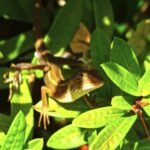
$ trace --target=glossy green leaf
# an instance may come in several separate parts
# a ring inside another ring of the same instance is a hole
[[[116,96],[112,98],[111,103],[112,106],[118,108],[118,109],[127,110],[131,110],[132,105],[134,104],[134,100],[135,98],[134,97],[126,96]]]
[[[140,91],[138,91],[138,84],[136,79],[134,75],[133,75],[127,70],[118,64],[116,63],[111,62],[107,62],[101,65],[103,69],[109,78],[123,91],[129,94],[136,96],[140,96]]]
[[[80,106],[78,106],[82,109],[79,110],[79,109],[72,110],[70,106],[70,110],[68,106],[68,109],[64,107],[62,107],[64,106],[60,104],[51,98],[49,98],[48,101],[49,106],[49,110],[48,114],[49,116],[58,117],[69,118],[73,118],[80,114],[80,111],[83,111],[81,110],[86,108],[83,106],[84,105]],[[42,101],[39,101],[34,107],[35,110],[39,112],[41,112],[42,108]],[[74,107],[76,106],[79,107],[76,105]]]
[[[90,150],[113,150],[117,148],[128,132],[136,120],[137,116],[132,116],[130,117],[123,117],[115,121],[108,125],[103,129],[102,129],[98,135],[95,139],[90,147]]]
[[[0,113],[0,130],[4,131],[6,133],[9,127],[9,126],[11,119],[9,116],[5,115]]]
[[[2,146],[1,149],[2,150],[22,150],[24,143],[25,137],[25,133],[26,125],[25,118],[24,114],[20,111],[16,116],[13,121],[8,131],[5,141]]]
[[[47,146],[55,149],[65,149],[65,150],[67,149],[76,148],[82,145],[86,144],[85,138],[85,134],[86,130],[81,129],[72,125],[67,125],[56,132],[48,139]]]
[[[28,84],[26,80],[26,78],[25,80],[23,76],[22,81],[21,85],[20,83],[18,90],[17,88],[16,91],[15,90],[12,96],[11,103],[11,115],[13,118],[20,109],[23,113],[24,113],[26,121],[27,127],[26,125],[26,129],[25,140],[26,140],[32,136],[33,120],[33,116],[32,99],[30,93]]]
[[[125,68],[134,75],[137,79],[141,76],[141,72],[139,64],[135,54],[134,53],[134,52],[128,44],[123,40],[119,38],[115,37],[112,43],[112,45],[110,53],[110,60],[117,63]]]
[[[56,17],[56,18],[53,23],[51,28],[48,33],[45,37],[45,39],[44,39],[47,45],[47,46],[51,51],[56,52],[62,49],[64,50],[68,45],[76,31],[78,27],[80,22],[83,15],[83,0],[69,0],[67,3],[58,14]]]
[[[97,128],[102,127],[112,122],[113,121],[114,121],[119,118],[127,112],[124,111],[116,108],[110,107],[102,107],[104,108],[99,108],[85,112],[86,113],[83,113],[77,117],[73,120],[72,124],[79,127],[90,128]]]
[[[28,142],[27,147],[26,145],[24,149],[35,150],[42,150],[43,148],[44,142],[42,138],[37,138],[39,139],[34,139]]]
[[[147,70],[139,81],[138,83],[138,87],[141,92],[141,96],[146,96],[150,95],[150,87],[149,89],[150,85],[150,70]]]
[[[33,47],[34,43],[34,39],[33,34],[32,32],[25,32],[27,33],[22,33],[19,35],[15,37],[11,38],[7,40],[0,41],[0,49],[4,57],[1,60],[0,58],[0,63],[5,63],[10,61],[14,59],[20,55],[18,54],[20,54],[27,51],[28,50]]]
[[[111,39],[111,37],[113,33],[113,29],[114,17],[113,13],[112,6],[109,0],[93,0],[94,8],[95,15],[95,19],[96,27],[100,27]]]

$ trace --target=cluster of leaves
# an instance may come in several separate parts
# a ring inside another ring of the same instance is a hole
[[[50,136],[47,142],[47,147],[58,149],[70,149],[79,147],[88,143],[90,150],[105,149],[139,149],[150,148],[150,145],[144,130],[141,126],[138,115],[131,111],[133,106],[138,98],[140,97],[141,102],[150,102],[150,90],[149,88],[150,82],[149,78],[150,74],[149,48],[150,20],[142,21],[129,38],[128,43],[134,48],[135,52],[132,49],[126,42],[119,38],[113,38],[112,43],[111,40],[114,28],[114,18],[111,4],[109,0],[68,0],[66,5],[58,12],[52,25],[50,26],[48,21],[48,17],[44,7],[42,11],[42,19],[43,27],[49,29],[44,39],[47,46],[54,53],[65,51],[74,35],[81,21],[85,24],[92,33],[90,45],[89,47],[92,60],[93,66],[103,77],[105,85],[94,93],[96,94],[96,103],[101,107],[91,110],[86,106],[82,99],[72,103],[66,104],[61,104],[49,97],[49,109],[54,111],[49,111],[49,116],[56,118],[68,118],[70,124],[63,127]],[[29,88],[28,71],[22,71],[22,82],[17,89],[14,90],[11,99],[11,114],[8,116],[0,113],[0,143],[1,149],[43,149],[43,139],[33,139],[34,116],[33,113],[33,102],[31,97]],[[11,62],[25,52],[27,52],[34,47],[33,37],[33,31],[28,31],[6,40],[0,41],[0,64],[4,64]],[[0,14],[3,18],[21,21],[31,23],[33,22],[33,13],[34,1],[29,0],[23,1],[15,1],[10,5],[8,0],[4,1],[0,0]],[[4,89],[8,88],[12,89],[11,85],[9,86],[3,83],[3,74],[9,71],[9,67],[0,67],[0,88]],[[150,121],[150,105],[148,105],[142,108],[147,125]],[[33,53],[31,53],[21,58],[21,60],[28,59],[33,60]],[[34,106],[39,113],[41,110],[41,100]],[[140,48],[136,46],[140,40],[142,46]],[[39,75],[37,71],[36,76],[40,77],[43,75]],[[64,69],[64,73],[68,74],[68,71]]]

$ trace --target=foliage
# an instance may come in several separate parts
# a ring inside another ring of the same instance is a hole
[[[30,0],[12,1],[14,2],[0,0],[0,19],[3,25],[0,30],[3,34],[0,37],[0,97],[1,101],[0,126],[0,146],[2,150],[13,149],[19,150],[26,149],[36,149],[40,150],[48,148],[57,149],[65,149],[82,148],[83,145],[87,144],[90,150],[135,149],[150,149],[150,136],[146,133],[149,128],[150,118],[150,78],[150,54],[149,50],[150,46],[150,20],[147,16],[150,4],[149,0],[139,0],[133,5],[131,1],[124,2],[123,0],[118,2],[113,0],[67,0],[66,5],[61,8],[56,1],[43,1],[43,6],[41,14],[42,25],[44,30],[44,40],[48,49],[56,56],[62,56],[66,53],[70,53],[74,57],[88,64],[92,59],[92,66],[102,77],[104,81],[104,86],[88,94],[92,104],[96,103],[96,107],[92,109],[86,104],[83,97],[76,101],[71,103],[59,103],[51,97],[48,99],[49,107],[48,115],[50,116],[51,124],[45,132],[42,128],[37,128],[37,121],[38,123],[37,113],[34,114],[34,108],[37,112],[41,112],[42,103],[40,99],[41,81],[43,77],[41,70],[22,70],[21,75],[9,67],[20,62],[25,62],[36,63],[34,55],[34,36],[32,28],[34,13],[34,1]],[[70,44],[76,33],[81,22],[85,25],[90,34],[87,38],[91,40],[88,44],[82,37],[83,41],[77,41],[83,46],[88,45],[90,55],[78,54],[72,52]],[[66,78],[71,76],[83,68],[80,67],[67,65],[62,65],[62,70]],[[118,8],[124,4],[127,9],[124,17],[119,18],[122,9]],[[7,33],[8,25],[12,33]],[[142,118],[147,127],[142,126]],[[14,30],[11,26],[15,23]],[[35,80],[35,76],[40,80]],[[134,8],[129,7],[134,5]],[[33,84],[34,80],[35,86]]]

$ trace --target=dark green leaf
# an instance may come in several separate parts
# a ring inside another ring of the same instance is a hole
[[[1,148],[1,150],[22,150],[24,143],[25,138],[25,134],[26,124],[24,114],[20,111],[16,116],[13,121],[9,129],[5,140]]]
[[[110,56],[110,60],[117,63],[125,68],[134,75],[135,75],[136,78],[139,78],[141,76],[141,72],[139,64],[137,59],[135,55],[133,50],[131,48],[126,42],[121,39],[117,38],[114,38],[112,45]]]
[[[74,34],[78,27],[80,22],[83,15],[83,0],[71,0],[67,2],[67,3],[58,14],[54,22],[53,23],[51,28],[48,33],[45,37],[45,41],[47,45],[47,46],[51,51],[56,52],[63,49],[63,50],[66,48],[73,37]]]
[[[138,91],[138,84],[136,79],[135,76],[134,76],[124,68],[118,64],[112,62],[109,62],[105,63],[101,65],[103,69],[109,78],[123,91],[129,94],[136,96],[140,96],[140,91]]]
[[[150,148],[150,141],[147,139],[143,139],[145,140],[138,140],[138,141],[134,143],[134,150],[149,150]]]
[[[99,27],[111,38],[113,32],[113,28],[114,18],[113,12],[111,4],[109,0],[93,0],[94,4],[95,17],[96,27]]]
[[[90,47],[90,51],[92,59],[92,61],[94,68],[98,69],[99,71],[99,66],[100,64],[105,62],[109,60],[110,45],[110,41],[109,40],[102,30],[99,28],[97,28],[92,35],[91,43]],[[100,70],[100,74],[101,74],[104,80],[104,85],[100,91],[102,96],[106,97],[110,94],[107,93],[111,93],[111,86],[109,81],[110,81],[107,76],[106,76],[102,70]]]
[[[7,0],[3,1],[4,0],[0,0],[0,16],[6,19],[15,20],[19,21],[28,22],[32,23],[34,19],[33,17],[34,13],[34,0],[20,0],[22,1],[17,0],[13,1],[13,4],[11,1]],[[45,26],[49,25],[48,24],[48,17],[45,10],[42,8],[41,14],[42,18],[41,16],[42,24]]]
[[[99,69],[99,66],[100,64],[105,62],[109,60],[110,45],[110,41],[109,40],[102,30],[99,28],[98,28],[93,32],[92,36],[90,48],[91,52],[92,62],[95,68],[98,69]]]
[[[55,149],[66,149],[64,150],[68,149],[75,148],[80,146],[86,144],[86,142],[84,138],[85,134],[85,130],[79,128],[72,125],[67,125],[56,132],[48,139],[47,146]]]
[[[83,113],[77,117],[73,120],[72,124],[79,127],[90,128],[97,128],[102,127],[112,122],[113,121],[114,121],[119,118],[127,112],[124,111],[116,108],[110,107],[102,107],[104,108],[99,108],[85,112],[86,113]]]
[[[132,117],[121,118],[113,122],[107,126],[102,130],[100,132],[93,142],[90,148],[90,150],[103,150],[101,149],[108,150],[112,150],[116,149],[119,145],[130,129],[134,123],[137,118],[137,116],[130,116]]]
[[[9,116],[2,114],[0,114],[0,130],[5,131],[3,132],[7,132],[7,130],[8,130],[11,119]]]

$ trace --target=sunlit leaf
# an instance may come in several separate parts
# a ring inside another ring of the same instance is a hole
[[[20,111],[16,116],[13,121],[8,131],[7,135],[3,144],[1,148],[1,150],[12,150],[16,149],[21,150],[23,148],[25,137],[25,133],[26,125],[25,118],[24,114]]]
[[[6,134],[2,131],[0,129],[0,146],[4,143],[6,138]]]
[[[112,122],[113,121],[114,121],[119,118],[127,112],[116,108],[110,107],[102,107],[104,108],[99,108],[85,112],[86,113],[83,113],[77,117],[73,120],[72,124],[79,127],[90,128],[97,128],[102,127]]]
[[[73,118],[80,114],[80,111],[87,109],[83,106],[85,105],[78,105],[74,104],[76,105],[73,104],[74,108],[74,110],[73,107],[70,107],[70,110],[69,107],[65,108],[66,107],[62,107],[64,106],[60,104],[51,98],[49,98],[48,101],[49,106],[49,110],[48,114],[49,116],[58,117],[69,118]],[[39,101],[34,107],[35,110],[39,112],[41,112],[42,108],[42,101]],[[77,108],[76,110],[75,108],[76,106]]]
[[[105,63],[101,65],[103,69],[109,78],[123,91],[129,94],[136,96],[140,96],[140,91],[138,91],[138,84],[136,78],[127,70],[118,64],[112,62],[109,62]]]
[[[134,103],[134,97],[126,96],[116,96],[112,98],[111,103],[112,106],[118,108],[118,109],[127,110],[131,110],[132,106]]]
[[[110,53],[110,60],[117,63],[125,68],[134,75],[135,75],[135,76],[138,80],[141,75],[141,72],[139,64],[137,59],[134,53],[134,52],[128,44],[123,40],[119,38],[115,37],[112,43],[112,47]]]
[[[28,149],[31,150],[29,149],[34,150],[38,150],[36,149],[41,150],[43,149],[43,145],[44,143],[42,138],[37,138],[39,139],[34,139],[28,142],[27,147],[26,145],[25,149]]]
[[[85,129],[81,129],[72,125],[67,125],[56,132],[48,139],[47,146],[55,149],[65,149],[65,150],[67,149],[76,148],[82,145],[86,144],[85,137],[86,130]]]
[[[123,117],[115,121],[108,125],[103,129],[100,132],[93,142],[90,148],[90,150],[103,150],[101,149],[108,150],[112,150],[117,148],[128,132],[134,123],[137,117],[138,116],[133,116],[129,117]]]
[[[26,80],[26,79],[23,78],[23,80],[21,84],[20,84],[18,89],[16,89],[16,92],[15,90],[12,96],[11,103],[11,115],[13,118],[20,109],[23,113],[24,113],[26,121],[27,127],[26,125],[26,129],[25,140],[26,140],[32,135],[33,121],[33,116],[32,99],[30,93],[28,84]]]
[[[150,70],[147,70],[139,81],[138,84],[139,84],[138,87],[141,92],[141,95],[144,96],[150,95],[150,87],[149,89],[150,85],[150,77],[149,79],[150,75]]]

